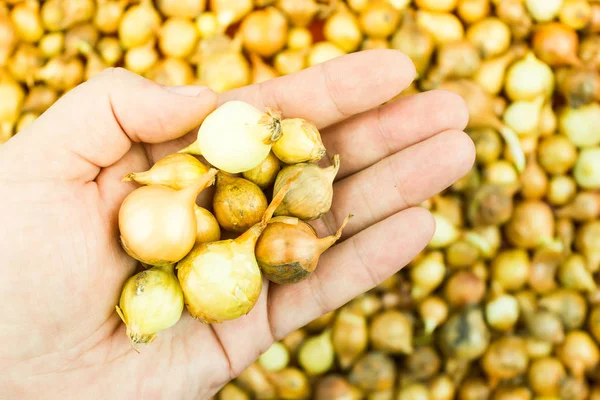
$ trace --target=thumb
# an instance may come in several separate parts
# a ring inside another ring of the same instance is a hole
[[[204,86],[164,87],[121,68],[110,68],[66,94],[32,124],[0,148],[0,166],[5,165],[11,168],[0,168],[0,172],[12,170],[12,178],[31,179],[48,179],[93,181],[102,168],[112,165],[126,154],[133,142],[158,143],[178,138],[199,126],[203,120],[217,106],[217,95]]]

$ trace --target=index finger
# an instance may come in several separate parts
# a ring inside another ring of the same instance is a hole
[[[408,87],[416,76],[416,70],[410,58],[397,50],[379,49],[354,53],[336,58],[293,74],[237,89],[219,95],[219,104],[232,100],[245,101],[259,108],[267,106],[278,109],[286,117],[301,117],[311,121],[322,128],[353,115],[369,110],[386,102]]]

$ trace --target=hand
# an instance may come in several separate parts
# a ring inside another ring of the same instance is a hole
[[[452,184],[470,169],[474,161],[474,146],[463,130],[468,118],[463,100],[453,93],[434,91],[407,97],[379,106],[405,89],[416,75],[411,60],[395,50],[377,50],[345,56],[291,75],[217,95],[202,86],[164,88],[122,69],[110,69],[68,93],[35,122],[0,148],[0,251],[2,255],[0,292],[3,314],[0,323],[0,393],[11,398],[174,398],[206,399],[255,360],[271,343],[328,311],[334,310],[398,271],[426,245],[434,232],[434,221],[428,211],[415,206]],[[261,297],[250,314],[239,319],[210,326],[194,321],[186,312],[173,328],[159,333],[156,341],[133,352],[115,309],[123,283],[133,272],[137,263],[123,252],[118,241],[117,216],[121,201],[137,186],[120,182],[125,173],[145,170],[162,157],[182,148],[196,139],[194,130],[217,105],[236,98],[261,107],[270,106],[282,111],[284,116],[309,118],[319,126],[329,155],[340,153],[342,162],[335,186],[333,210],[314,225],[320,235],[331,234],[349,212],[354,213],[342,241],[324,254],[316,272],[299,284],[281,286],[265,283]]]

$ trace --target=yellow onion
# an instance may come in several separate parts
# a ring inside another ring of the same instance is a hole
[[[117,38],[111,37],[104,37],[99,40],[97,45],[97,49],[99,54],[102,58],[109,66],[113,66],[120,61],[123,55],[123,51]]]
[[[506,110],[503,116],[504,123],[516,132],[520,136],[537,135],[541,114],[542,107],[544,103],[544,98],[542,95],[531,100],[526,100],[516,101],[510,104]]]
[[[264,194],[257,185],[245,179],[221,172],[217,175],[216,190],[213,200],[213,208],[215,216],[220,225],[223,229],[239,233],[244,232],[261,221],[262,216],[267,208],[267,200]]]
[[[447,322],[441,326],[439,341],[440,348],[446,356],[462,360],[473,360],[482,356],[488,347],[490,339],[490,333],[484,321],[482,311],[478,308],[464,308],[463,310],[451,316]]]
[[[549,342],[536,339],[536,338],[529,337],[525,340],[527,340],[527,348],[530,359],[537,359],[550,356],[552,352],[553,348],[553,344]]]
[[[578,230],[575,239],[575,246],[579,252],[583,254],[586,259],[588,268],[590,271],[595,272],[600,269],[600,221],[596,220],[592,220],[583,224]]]
[[[236,383],[245,390],[253,394],[258,398],[265,399],[276,399],[277,397],[276,389],[273,383],[268,380],[264,370],[260,366],[258,363],[253,363],[244,370],[236,379]]]
[[[245,17],[240,27],[240,32],[244,46],[248,51],[266,57],[272,56],[284,47],[287,37],[287,22],[283,14],[277,8],[269,7],[268,8],[254,11]]]
[[[308,331],[312,333],[322,332],[326,328],[330,325],[336,315],[336,310],[329,312],[318,317],[307,324],[304,328]]]
[[[419,76],[423,76],[430,64],[435,45],[432,35],[427,31],[417,24],[415,10],[406,10],[403,19],[401,27],[393,36],[391,40],[391,47],[395,49],[399,50],[411,58],[415,66]]]
[[[551,311],[559,316],[565,329],[570,330],[579,328],[583,326],[587,313],[587,304],[584,298],[578,293],[571,289],[562,288],[556,290],[551,293],[546,295],[539,300],[539,305]]]
[[[498,286],[503,289],[509,291],[518,290],[526,284],[530,273],[531,263],[527,252],[521,249],[508,249],[500,252],[492,262],[492,280],[493,284]]]
[[[558,70],[556,75],[558,84],[558,89],[567,101],[570,107],[578,108],[594,101],[600,98],[600,75],[597,70],[591,68],[573,69],[563,68]]]
[[[483,172],[484,182],[488,184],[505,186],[510,189],[516,186],[519,182],[519,178],[518,171],[516,171],[515,166],[505,159],[501,159],[493,162],[485,166]]]
[[[44,56],[37,46],[22,42],[16,49],[9,61],[8,65],[8,69],[14,78],[21,82],[31,86],[33,85],[34,78],[36,74],[44,64]]]
[[[550,66],[555,67],[566,65],[580,65],[581,63],[577,56],[578,48],[578,37],[576,33],[572,28],[560,23],[554,22],[540,26],[534,34],[532,45],[537,57]]]
[[[310,30],[306,28],[302,27],[293,27],[289,29],[287,43],[287,48],[294,50],[302,50],[308,48],[312,45],[313,41],[313,36]],[[327,37],[327,34],[324,35]]]
[[[469,378],[461,383],[458,396],[459,400],[468,400],[489,399],[491,395],[491,390],[488,383],[481,378]]]
[[[467,216],[469,221],[474,227],[490,225],[500,225],[505,223],[510,219],[513,209],[513,197],[517,190],[517,185],[482,184],[478,189],[473,192],[468,201],[467,206]]]
[[[268,156],[258,165],[254,168],[243,172],[243,177],[257,185],[260,188],[264,190],[271,187],[275,181],[276,177],[280,170],[280,161],[271,151]]]
[[[209,323],[220,322],[237,318],[251,311],[259,297],[262,287],[262,276],[254,254],[254,249],[258,239],[270,220],[275,210],[289,189],[291,180],[276,194],[263,216],[262,220],[234,240],[230,239],[215,242],[198,244],[177,264],[178,276],[184,295],[186,307],[193,317],[203,322]]]
[[[359,20],[361,30],[368,36],[372,38],[385,38],[391,35],[395,30],[399,22],[400,14],[387,0],[375,0],[370,2],[364,10],[360,13]]]
[[[515,208],[512,218],[505,227],[505,232],[509,241],[513,244],[522,248],[533,248],[543,243],[543,241],[551,239],[554,235],[555,228],[554,223],[554,218],[552,211],[546,203],[539,201],[533,201],[529,200],[518,204]]]
[[[287,49],[277,54],[274,58],[273,65],[278,72],[282,75],[286,75],[301,71],[307,64],[306,55],[305,51],[301,50],[295,50]]]
[[[311,388],[309,380],[301,370],[294,368],[287,368],[277,372],[272,372],[268,374],[269,379],[276,388],[277,394],[277,399],[288,400],[305,400],[310,398],[311,392]]]
[[[564,287],[574,289],[574,290],[591,292],[595,291],[597,288],[596,284],[592,275],[586,266],[586,261],[584,257],[578,254],[571,254],[561,265],[558,271],[558,276],[560,281]]]
[[[196,205],[194,209],[196,220],[197,229],[196,232],[196,239],[195,244],[202,243],[206,243],[220,240],[221,236],[221,232],[220,227],[216,219],[212,213],[204,208],[200,207]]]
[[[490,11],[490,0],[459,0],[457,8],[457,13],[462,21],[468,24],[471,24],[481,20],[489,15]]]
[[[429,393],[427,388],[424,384],[418,383],[411,383],[401,387],[398,392],[396,399],[399,400],[429,400]]]
[[[488,164],[497,160],[501,155],[503,146],[500,138],[496,131],[490,128],[480,128],[480,129],[469,130],[469,135],[475,144],[476,154],[476,160],[481,164]]]
[[[282,339],[282,342],[286,347],[292,355],[295,355],[300,346],[307,336],[307,333],[305,329],[299,329],[292,332]]]
[[[262,271],[270,281],[280,284],[299,282],[307,278],[317,267],[320,255],[334,244],[341,236],[342,232],[350,217],[348,216],[334,235],[322,238],[318,238],[313,228],[306,223],[296,218],[278,217],[271,221],[257,242],[255,252],[258,263]]]
[[[358,18],[344,6],[340,6],[334,14],[327,19],[323,27],[323,33],[325,38],[347,52],[352,52],[356,50],[362,41],[362,34],[359,23]]]
[[[21,110],[24,112],[36,112],[40,114],[47,110],[58,98],[58,93],[53,89],[47,86],[43,85],[37,85],[30,88],[25,99]]]
[[[364,391],[369,393],[376,392],[380,392],[392,389],[396,376],[396,366],[393,359],[381,352],[374,351],[369,353],[359,360],[354,366],[349,376],[350,383],[356,386]]]
[[[576,377],[582,377],[585,371],[594,368],[598,363],[600,359],[600,354],[598,347],[589,334],[583,331],[572,331],[567,334],[563,343],[557,348],[557,354],[563,363],[572,373]]]
[[[6,63],[12,52],[17,43],[17,34],[14,27],[12,22],[8,14],[8,10],[2,9],[0,7],[0,67],[3,67]]]
[[[167,57],[184,58],[190,55],[196,47],[198,39],[198,32],[194,23],[186,18],[179,18],[173,17],[166,20],[160,28],[158,45],[162,53]]]
[[[251,66],[252,72],[251,83],[254,84],[260,83],[274,78],[278,76],[278,73],[270,66],[263,61],[261,57],[253,53],[250,54]]]
[[[448,317],[448,307],[445,301],[436,296],[429,296],[420,303],[418,308],[419,314],[423,322],[425,333],[430,335],[439,326],[445,322]]]
[[[552,101],[549,101],[543,106],[540,118],[539,131],[539,136],[549,136],[555,133],[557,129],[558,123],[556,114],[553,109],[552,105]]]
[[[227,384],[220,390],[219,395],[221,400],[251,400],[248,394],[233,383],[231,382]]]
[[[417,23],[434,38],[438,44],[459,40],[464,37],[464,28],[461,22],[455,15],[448,13],[435,13],[421,10],[417,12]]]
[[[333,192],[333,182],[339,170],[340,164],[340,159],[338,154],[333,157],[333,165],[326,168],[321,168],[314,164],[306,163],[302,163],[284,167],[278,174],[275,182],[274,191],[278,192],[285,182],[293,175],[300,174],[298,180],[293,183],[291,188],[276,212],[276,216],[293,216],[305,221],[313,220],[328,212],[332,204]]]
[[[573,175],[578,185],[585,189],[600,189],[600,147],[592,147],[588,148],[582,149],[579,155],[573,171]]]
[[[36,79],[40,80],[60,91],[68,91],[81,83],[84,78],[84,66],[79,58],[66,56],[57,56],[48,61],[41,69],[37,70],[35,75]]]
[[[168,17],[185,18],[193,18],[199,15],[205,8],[206,4],[206,0],[180,0],[176,1],[168,0],[157,0],[157,6],[161,13]]]
[[[485,309],[486,320],[489,325],[496,330],[505,331],[511,330],[517,322],[519,317],[519,306],[517,300],[512,296],[507,294],[503,294],[487,302]]]
[[[65,53],[69,55],[78,53],[79,49],[83,45],[87,46],[91,49],[95,47],[99,37],[98,29],[91,23],[86,24],[80,24],[72,27],[66,32],[64,41]]]
[[[54,32],[45,35],[41,38],[38,45],[39,49],[43,55],[47,58],[51,58],[57,56],[63,52],[65,43],[65,36],[63,32]]]
[[[318,161],[325,155],[326,151],[321,139],[321,136],[316,126],[311,122],[301,118],[286,118],[281,121],[281,138],[274,143],[272,149],[273,153],[283,162],[287,164],[293,164]]]
[[[456,386],[452,379],[446,374],[442,374],[434,378],[429,384],[429,400],[452,400],[455,398],[456,390]]]
[[[590,35],[581,41],[580,46],[579,54],[580,58],[584,65],[588,66],[592,68],[600,66],[600,35]]]
[[[126,49],[144,45],[154,38],[160,26],[161,20],[160,14],[153,6],[151,1],[144,0],[139,4],[134,5],[127,10],[120,21],[118,31],[122,46]]]
[[[0,103],[0,143],[2,143],[9,139],[12,135],[14,127],[18,120],[20,111],[25,95],[24,91],[20,85],[6,72],[0,70],[0,99],[4,99]]]
[[[533,361],[528,372],[528,381],[529,385],[536,394],[542,396],[557,396],[560,391],[560,387],[562,380],[566,377],[566,372],[563,365],[557,358],[551,357],[545,357]]]
[[[511,33],[509,27],[499,19],[495,17],[488,17],[476,23],[469,27],[466,33],[466,37],[479,51],[483,58],[489,58],[501,55],[509,48],[511,41]]]
[[[575,399],[580,400],[589,399],[589,385],[587,380],[582,378],[567,375],[561,384],[560,399]]]
[[[546,173],[536,161],[536,157],[533,155],[530,157],[525,170],[521,176],[521,194],[525,199],[532,200],[536,200],[545,197],[548,191],[548,177]]]
[[[140,272],[127,280],[123,287],[119,303],[116,307],[117,312],[127,327],[127,334],[132,344],[143,343],[151,343],[156,337],[157,333],[172,326],[180,319],[183,309],[183,293],[174,272],[172,263],[161,266],[157,266]]]
[[[281,370],[287,367],[289,362],[289,352],[285,345],[280,342],[274,342],[258,359],[258,363],[267,371],[276,372]]]
[[[92,0],[46,0],[43,5],[41,11],[41,17],[45,28],[50,31],[57,31],[66,29],[78,23],[88,21],[92,19],[95,11],[95,2]]]
[[[343,50],[334,44],[328,41],[316,42],[310,49],[306,61],[308,66],[313,66],[330,60],[341,56],[346,54]]]
[[[196,218],[194,210],[195,201],[199,193],[213,182],[217,171],[213,169],[201,177],[194,184],[178,191],[163,185],[153,185],[141,187],[135,190],[123,201],[119,213],[119,226],[122,244],[127,253],[132,257],[144,263],[152,265],[162,265],[176,262],[182,259],[193,247],[196,237]]]
[[[478,69],[473,78],[476,83],[477,83],[489,93],[495,95],[499,94],[503,87],[505,80],[505,75],[509,65],[517,58],[522,57],[526,50],[526,47],[521,45],[515,45],[503,54],[494,58],[482,61],[480,68]]]
[[[216,167],[228,173],[237,173],[247,171],[259,165],[268,155],[271,149],[271,145],[281,137],[281,117],[278,111],[267,108],[266,114],[247,103],[239,101],[230,101],[223,104],[207,116],[199,129],[196,141],[179,152],[201,155],[210,163]],[[283,183],[275,189],[276,193]]]
[[[375,349],[394,354],[410,354],[413,350],[413,323],[411,318],[407,315],[395,310],[388,310],[374,317],[371,323],[370,330],[370,337],[372,345]]]
[[[85,58],[86,62],[84,74],[84,80],[88,80],[105,70],[108,66],[104,61],[94,50],[88,43],[84,42],[80,42],[79,51]]]
[[[350,302],[348,306],[350,311],[363,316],[367,318],[372,316],[376,314],[381,310],[382,306],[382,301],[379,297],[374,294],[370,293],[364,293],[356,298]]]
[[[534,19],[539,22],[547,22],[551,21],[557,17],[559,13],[564,0],[525,0],[525,3],[529,12]]]
[[[155,48],[154,40],[144,45],[128,49],[125,54],[124,62],[127,69],[138,74],[144,74],[150,70],[157,62],[160,56]]]
[[[577,151],[574,145],[566,136],[558,135],[552,135],[542,140],[539,146],[538,153],[538,159],[541,166],[548,172],[552,174],[565,174],[574,166],[577,160]]]
[[[449,219],[437,212],[432,212],[433,215],[436,222],[434,235],[427,246],[432,249],[437,249],[444,248],[450,245],[455,242],[459,238],[460,234],[459,230],[453,225]]]
[[[32,124],[39,116],[39,114],[31,112],[25,112],[27,113],[22,113],[16,125],[15,129],[15,133],[17,133],[23,130],[28,126]]]
[[[119,26],[119,22],[123,14],[124,9],[126,5],[126,0],[103,0],[98,2],[93,21],[96,28],[103,33],[108,34],[117,32]]]
[[[441,44],[437,53],[437,64],[431,68],[428,74],[427,79],[422,85],[424,89],[436,88],[440,82],[448,78],[466,78],[472,76],[478,71],[481,62],[478,51],[474,45],[466,40],[460,40]]]
[[[438,89],[447,90],[457,93],[466,101],[469,114],[469,128],[491,127],[497,130],[503,138],[507,145],[514,163],[518,171],[523,171],[525,164],[525,156],[517,135],[514,131],[499,120],[494,110],[494,98],[487,93],[483,88],[475,83],[465,79],[449,81],[440,84]]]
[[[585,198],[572,204],[566,205],[575,198],[577,187],[576,183],[571,176],[557,175],[551,178],[549,185],[547,197],[548,201],[553,205],[558,206],[564,206],[562,211],[560,210],[557,211],[557,216],[571,215],[575,215],[579,218],[587,218],[587,216],[596,211],[592,208],[595,207],[594,203]]]
[[[357,400],[361,400],[363,396],[359,389],[349,384],[349,382],[343,377],[339,375],[328,375],[316,383],[314,396],[314,400],[327,400],[336,399]]]
[[[576,30],[582,29],[588,26],[591,21],[592,15],[592,7],[588,0],[564,0],[559,13],[559,18],[562,23]]]
[[[600,104],[595,102],[576,108],[567,107],[559,114],[559,124],[561,133],[565,134],[574,145],[578,147],[590,147],[600,144]]]
[[[215,35],[223,29],[219,25],[216,13],[212,11],[205,11],[200,13],[195,20],[195,24],[198,31],[199,37],[202,39],[210,37]]]
[[[450,305],[460,307],[479,303],[485,294],[485,282],[481,279],[472,271],[459,271],[455,273],[448,279],[444,288],[444,296]]]
[[[363,353],[366,349],[368,344],[368,331],[367,322],[365,316],[359,313],[355,313],[348,308],[343,308],[337,316],[333,326],[332,335],[332,342],[341,368],[345,370],[351,367],[355,362]]]
[[[501,387],[496,390],[494,394],[493,400],[532,400],[532,394],[530,390],[526,387],[521,386],[519,387],[512,387]]]
[[[488,376],[491,382],[512,378],[526,372],[529,360],[528,357],[525,340],[519,337],[513,336],[504,336],[492,343],[483,356],[482,361],[482,365],[483,369]]]
[[[192,84],[194,78],[194,74],[192,69],[188,63],[181,59],[175,58],[166,58],[161,60],[146,72],[145,76],[149,79],[163,86],[180,86]]]
[[[412,288],[411,295],[416,301],[423,299],[435,290],[442,282],[445,276],[446,268],[442,252],[437,251],[429,253],[419,260],[414,266],[410,268],[410,275],[413,283]]]
[[[224,26],[228,26],[241,20],[245,16],[253,10],[253,0],[210,0],[210,9],[216,14],[219,25]]]
[[[40,16],[40,5],[38,1],[27,0],[15,5],[11,11],[10,15],[13,26],[18,37],[23,41],[31,43],[37,42],[42,36],[44,32]]]
[[[527,11],[523,0],[507,0],[501,1],[493,0],[496,6],[495,9],[496,16],[509,25],[514,39],[519,40],[528,39],[533,27],[533,22],[531,17]]]
[[[406,357],[404,361],[404,366],[406,370],[405,375],[407,378],[417,380],[424,380],[434,377],[440,370],[442,361],[436,349],[432,346],[420,346],[415,348],[413,352]]]
[[[529,51],[523,59],[514,63],[509,69],[507,73],[505,85],[505,90],[510,99],[514,101],[533,100],[540,96],[550,96],[554,89],[554,77],[551,68],[546,64],[538,59],[533,52]]]
[[[200,82],[206,85],[215,92],[219,93],[246,85],[250,82],[251,77],[249,64],[245,57],[241,54],[240,49],[241,43],[239,37],[232,41],[226,36],[216,35],[200,42],[199,46],[202,50],[200,59],[198,63],[198,75]],[[215,43],[217,49],[211,49]]]
[[[442,215],[450,222],[457,227],[462,227],[464,223],[463,207],[461,199],[456,196],[445,196],[437,195],[431,198],[434,205],[435,212],[440,215]]]
[[[457,7],[458,0],[416,0],[415,3],[419,8],[424,9],[428,11],[439,12],[451,12]]]
[[[287,17],[293,25],[303,27],[309,25],[312,20],[319,10],[319,6],[315,0],[277,0],[276,5]]]
[[[599,307],[598,305],[594,307],[590,313],[587,326],[589,331],[594,337],[597,341],[600,337],[600,305]]]
[[[481,256],[485,259],[490,259],[495,256],[501,244],[501,234],[498,226],[490,225],[486,226],[478,227],[465,234],[465,240],[472,244],[478,248]]]
[[[317,336],[309,337],[303,342],[298,351],[298,364],[310,375],[320,375],[326,372],[333,367],[335,356],[334,348],[332,343],[330,330],[327,330]]]
[[[579,192],[574,198],[572,202],[557,210],[556,211],[556,216],[560,218],[570,218],[579,221],[583,221],[597,219],[600,215],[600,194],[593,192]]]

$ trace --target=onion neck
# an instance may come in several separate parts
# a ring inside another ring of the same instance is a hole
[[[183,149],[179,150],[178,153],[183,153],[187,154],[198,155],[198,156],[202,155],[199,145],[198,141],[194,141],[193,143]]]
[[[185,204],[195,205],[197,196],[207,187],[211,185],[218,170],[211,168],[207,173],[203,175],[190,186],[180,190],[177,193]]]
[[[260,138],[265,145],[270,145],[275,142],[281,138],[282,134],[281,122],[282,116],[280,112],[274,109],[267,107],[266,109],[266,113],[260,118],[259,123],[261,137]]]
[[[340,167],[340,158],[339,154],[337,154],[333,156],[333,165],[330,166],[322,170],[329,179],[330,183],[333,183],[338,172]]]
[[[317,240],[318,253],[321,254],[335,244],[341,237],[343,230],[346,226],[349,220],[354,215],[349,214],[344,220],[339,228],[334,235],[331,235]]]

